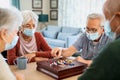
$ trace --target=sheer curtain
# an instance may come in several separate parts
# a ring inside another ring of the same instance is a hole
[[[11,6],[11,0],[0,0],[0,6],[5,7],[7,7]]]
[[[58,25],[60,26],[75,27],[80,27],[84,28],[86,25],[86,19],[88,15],[88,14],[93,13],[99,13],[103,14],[102,9],[103,5],[105,1],[106,0],[59,0],[59,8],[58,12],[59,10],[58,18],[59,16],[58,21]]]

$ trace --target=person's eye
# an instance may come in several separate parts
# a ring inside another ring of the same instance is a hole
[[[93,29],[93,32],[97,32],[97,29]]]

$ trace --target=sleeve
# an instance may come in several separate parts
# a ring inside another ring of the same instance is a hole
[[[85,34],[81,34],[81,35],[76,41],[73,45],[79,52],[82,47],[82,45],[84,37]]]
[[[93,62],[89,68],[85,71],[83,75],[78,78],[78,80],[115,80],[115,78],[113,78],[113,74],[117,74],[116,73],[120,68],[118,70],[117,65],[118,67],[120,63],[116,63],[115,59],[116,61],[116,56],[112,54],[114,54],[115,53],[113,45],[111,44],[112,45],[107,45],[106,48],[105,48],[101,51],[99,56],[93,60]]]
[[[0,55],[0,65],[1,63],[0,68],[0,80],[16,80],[15,76],[14,76],[9,67],[3,58],[1,54]]]
[[[46,41],[42,35],[43,34],[39,33],[39,37],[37,41],[41,42],[39,44],[40,48],[39,46],[40,49],[38,50],[41,50],[36,53],[36,57],[43,57],[48,58],[52,58],[51,51],[52,50],[49,45],[48,45]],[[38,42],[37,43],[38,45]]]
[[[14,65],[13,61],[18,57],[16,54],[17,53],[16,49],[16,45],[14,48],[7,51],[7,57],[9,66],[10,65]]]
[[[36,55],[36,57],[40,57],[47,58],[52,58],[51,53],[50,52],[52,51],[43,51],[45,52],[40,51],[42,52],[37,52]]]

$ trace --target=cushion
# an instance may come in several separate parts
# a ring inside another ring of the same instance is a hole
[[[62,33],[69,33],[78,34],[80,32],[80,28],[68,27],[63,27],[62,29]]]
[[[58,32],[54,31],[43,31],[44,38],[45,37],[56,39],[57,37]]]
[[[75,35],[72,33],[63,33],[59,32],[58,35],[57,39],[62,40],[66,41],[64,40],[66,40],[68,36]]]
[[[66,45],[65,46],[66,42],[65,41],[56,39],[46,38],[45,38],[47,42],[51,47],[52,44],[52,47],[57,47],[55,46],[60,47],[65,47]]]
[[[47,28],[48,31],[55,31],[60,32],[61,31],[61,27],[49,25]]]

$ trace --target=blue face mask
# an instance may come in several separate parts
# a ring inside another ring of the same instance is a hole
[[[106,21],[105,25],[104,26],[105,34],[111,38],[114,38],[112,37],[116,34],[115,33],[111,31],[110,25],[110,21]]]
[[[12,42],[8,44],[8,42],[5,46],[5,50],[7,50],[11,49],[16,45],[18,40],[18,36],[15,36],[12,41]]]
[[[24,29],[23,33],[27,36],[33,36],[35,32],[35,29],[31,29],[25,28]]]
[[[87,33],[86,31],[86,35],[89,40],[95,40],[99,38],[100,36],[98,32],[94,33]]]

